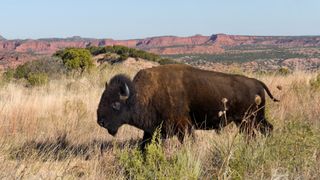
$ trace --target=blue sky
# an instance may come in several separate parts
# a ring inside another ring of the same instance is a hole
[[[68,37],[78,35],[84,37],[126,39],[141,38],[153,36],[169,35],[186,36],[197,34],[209,35],[219,33],[246,35],[320,35],[320,0],[221,0],[219,1],[213,0],[112,0],[13,0],[0,0],[0,34],[8,39],[27,38]]]

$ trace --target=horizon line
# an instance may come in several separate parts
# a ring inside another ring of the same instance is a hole
[[[60,37],[51,37],[31,38],[12,38],[8,39],[1,34],[0,35],[4,40],[9,40],[7,41],[14,40],[37,40],[56,39],[77,39],[75,38],[83,39],[87,39],[106,40],[117,40],[121,41],[132,40],[141,40],[151,38],[170,37],[176,37],[185,38],[199,36],[206,36],[208,37],[216,35],[220,35],[237,36],[242,36],[261,37],[315,37],[320,36],[320,34],[318,35],[257,35],[251,34],[253,35],[245,34],[236,34],[218,33],[214,33],[210,35],[205,35],[198,33],[200,34],[195,34],[186,36],[172,35],[161,35],[149,36],[138,38],[117,39],[116,38],[108,37],[101,38],[91,37],[86,37],[79,35],[70,36]]]

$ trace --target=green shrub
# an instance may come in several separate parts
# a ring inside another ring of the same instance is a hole
[[[319,56],[315,55],[309,55],[296,53],[288,51],[289,50],[285,48],[281,49],[274,49],[271,47],[267,48],[262,51],[257,51],[257,49],[256,45],[249,50],[255,50],[251,52],[244,51],[240,49],[228,50],[227,49],[225,53],[215,54],[183,54],[169,55],[165,55],[165,57],[167,57],[175,59],[183,59],[189,61],[196,62],[200,60],[203,61],[208,62],[212,62],[235,63],[241,63],[255,61],[263,61],[272,59],[277,60],[283,60],[293,58],[308,58],[313,57],[317,58]],[[245,45],[242,45],[238,47],[242,47]]]
[[[170,64],[177,64],[177,62],[171,59],[167,58],[163,58],[159,60],[159,64],[161,65]]]
[[[38,60],[27,62],[25,64],[19,65],[16,69],[14,73],[14,77],[17,79],[21,79],[23,78],[27,79],[30,73],[46,73],[48,76],[53,78],[65,73],[66,71],[62,63],[62,61],[60,58],[52,57],[46,57]]]
[[[95,56],[101,54],[106,53],[106,51],[105,47],[89,46],[91,47],[85,48],[90,51],[91,54]],[[62,52],[57,52],[60,53]]]
[[[60,51],[57,52],[53,55],[61,58],[63,63],[65,67],[68,71],[80,71],[82,74],[85,70],[86,71],[93,67],[93,63],[91,54],[89,50],[80,48],[67,48],[67,49]]]
[[[3,81],[8,82],[10,82],[14,77],[15,72],[14,69],[10,69],[12,68],[9,69],[4,72],[2,77]]]
[[[319,89],[320,87],[320,73],[319,73],[316,78],[310,80],[310,84],[312,88],[317,89]]]
[[[230,179],[255,179],[258,175],[264,179],[269,179],[273,176],[272,171],[280,169],[286,173],[288,179],[293,179],[295,174],[302,174],[307,171],[310,172],[316,172],[317,170],[315,165],[317,162],[315,157],[314,159],[314,154],[320,146],[319,131],[314,131],[311,127],[311,125],[305,122],[293,121],[288,123],[286,127],[279,132],[275,132],[272,136],[266,138],[262,137],[253,142],[247,143],[242,138],[238,138],[231,152],[232,152],[229,164],[229,174],[232,178]],[[300,178],[304,179],[303,176]]]
[[[285,75],[283,76],[290,74],[291,72],[288,68],[284,67],[280,67],[282,68],[278,69],[277,74],[280,75]]]
[[[54,78],[66,73],[66,69],[63,65],[62,59],[61,58],[53,57],[47,57],[34,61],[32,61],[29,67],[31,72],[36,73],[44,73],[48,74],[49,77]]]
[[[156,141],[155,135],[151,144],[147,148],[145,154],[143,154],[137,148],[133,149],[125,149],[120,151],[117,155],[120,165],[128,179],[199,179],[200,175],[200,162],[191,155],[189,149],[186,148],[176,153],[170,157],[167,156],[162,145],[161,140]]]
[[[120,54],[119,61],[123,61],[129,58],[129,56],[125,54],[122,54],[121,56]]]
[[[22,65],[19,65],[16,69],[14,75],[15,78],[18,79],[27,78],[29,73],[30,73],[31,70],[28,68],[29,62],[26,63]]]
[[[126,59],[129,57],[135,58],[139,58],[151,61],[158,62],[161,64],[172,64],[177,63],[171,59],[167,58],[162,58],[158,55],[141,50],[132,48],[130,48],[123,46],[115,45],[113,46],[102,47],[98,47],[92,46],[87,48],[88,52],[89,50],[92,55],[97,55],[107,53],[114,53],[118,55],[119,55],[119,60],[121,61]],[[55,54],[61,54],[63,53],[59,52]]]
[[[39,86],[47,84],[48,80],[48,75],[44,73],[30,73],[28,76],[27,80],[30,84],[32,86]]]

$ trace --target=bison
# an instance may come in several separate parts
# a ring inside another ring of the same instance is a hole
[[[114,136],[123,124],[128,124],[136,127],[144,131],[142,147],[144,147],[150,140],[157,127],[161,127],[161,136],[166,137],[177,136],[182,143],[186,133],[190,133],[193,129],[218,130],[233,121],[239,127],[242,132],[253,128],[265,135],[269,134],[273,129],[273,125],[266,120],[265,115],[265,90],[273,101],[279,101],[274,98],[265,84],[257,79],[247,77],[240,75],[234,75],[198,69],[191,66],[179,64],[173,65],[165,65],[142,70],[137,73],[133,80],[122,74],[114,76],[106,85],[99,104],[97,112],[97,120],[99,125],[107,129],[110,134]]]

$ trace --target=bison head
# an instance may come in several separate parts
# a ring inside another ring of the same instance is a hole
[[[101,98],[98,108],[97,113],[97,121],[99,125],[107,129],[110,134],[114,136],[117,132],[120,126],[124,124],[128,123],[130,116],[130,104],[132,97],[134,93],[133,83],[127,76],[123,75],[115,75],[110,81],[109,86],[106,82],[106,86]]]

